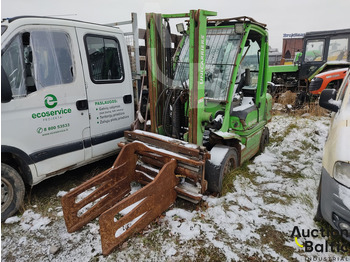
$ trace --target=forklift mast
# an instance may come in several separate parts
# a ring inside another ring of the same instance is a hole
[[[203,131],[201,123],[208,117],[204,110],[205,57],[206,47],[207,16],[215,16],[216,12],[200,10],[199,11],[191,10],[190,13],[171,15],[165,15],[152,13],[147,15],[146,19],[148,27],[147,34],[147,55],[149,59],[148,68],[151,118],[151,132],[158,133],[166,133],[166,131],[159,130],[158,121],[163,115],[161,111],[156,108],[159,103],[160,93],[170,87],[172,75],[171,70],[173,65],[169,65],[171,62],[164,49],[171,50],[169,46],[163,46],[169,43],[167,40],[161,41],[165,33],[165,38],[169,37],[169,26],[168,21],[172,18],[189,18],[188,40],[189,44],[188,51],[189,58],[188,78],[185,84],[188,89],[188,132],[186,141],[200,145],[202,144]],[[179,46],[184,46],[184,38]],[[165,63],[168,62],[167,69]],[[168,26],[164,26],[166,23]]]

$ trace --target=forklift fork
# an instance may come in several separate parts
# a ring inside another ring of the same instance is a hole
[[[73,232],[80,229],[89,222],[100,215],[99,221],[102,246],[102,251],[104,255],[109,254],[114,248],[125,240],[130,235],[141,230],[168,208],[175,201],[177,194],[174,188],[178,183],[178,179],[174,172],[177,166],[177,161],[172,159],[164,165],[154,180],[135,193],[130,194],[131,187],[130,184],[134,181],[142,183],[146,179],[142,172],[135,171],[138,158],[136,152],[148,151],[147,147],[140,143],[131,143],[124,146],[112,167],[84,183],[68,193],[62,198],[62,206],[67,229],[68,232]],[[79,197],[92,191],[89,195],[79,201]]]
[[[160,215],[171,205],[175,202],[177,195],[196,203],[200,201],[207,187],[206,179],[204,179],[205,163],[210,156],[204,148],[193,145],[187,144],[182,141],[145,132],[135,131],[129,131],[125,133],[127,143],[118,144],[122,149],[112,167],[80,185],[65,195],[62,199],[62,205],[67,231],[71,233],[81,228],[92,220],[99,216],[100,231],[102,246],[102,254],[107,255],[116,247],[134,233],[139,232]],[[131,185],[134,181],[146,186],[135,192],[131,192]]]
[[[132,234],[140,231],[164,212],[169,206],[175,202],[177,195],[176,191],[174,189],[178,180],[175,175],[174,171],[177,165],[176,160],[172,159],[171,161],[165,164],[155,179],[140,190],[126,198],[105,212],[100,217],[100,230],[103,254],[108,254],[118,245],[123,242]],[[115,216],[119,214],[123,215],[125,211],[126,214],[116,221]]]

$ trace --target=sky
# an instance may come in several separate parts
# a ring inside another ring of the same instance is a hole
[[[164,13],[182,13],[187,12],[192,9],[203,9],[217,12],[219,18],[230,18],[240,16],[249,16],[260,22],[267,24],[270,41],[270,46],[282,50],[283,33],[303,33],[311,31],[317,31],[350,28],[350,0],[246,0],[242,1],[232,0],[214,0],[210,1],[200,0],[126,0],[122,1],[118,0],[19,0],[1,0],[1,15],[2,19],[16,16],[27,15],[54,16],[104,24],[113,22],[131,20],[131,12],[136,12],[138,16],[138,23],[140,28],[145,28],[145,13],[151,12]]]

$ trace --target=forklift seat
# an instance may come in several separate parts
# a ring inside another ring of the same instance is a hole
[[[231,107],[230,114],[231,116],[235,116],[242,120],[245,120],[248,114],[253,111],[256,110],[256,106],[253,100],[253,97],[243,97],[241,105],[237,106],[236,107],[233,103]]]
[[[245,86],[242,88],[242,92],[245,97],[251,97],[255,98],[256,94],[257,87],[255,86]]]

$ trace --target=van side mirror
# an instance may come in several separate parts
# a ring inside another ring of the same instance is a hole
[[[10,102],[12,99],[12,93],[11,86],[5,71],[2,65],[1,67],[1,102],[4,103]]]
[[[320,96],[319,105],[324,108],[332,111],[333,112],[337,112],[339,109],[339,105],[337,100],[336,102],[336,97],[337,93],[335,89],[326,89],[324,90],[323,90]]]

